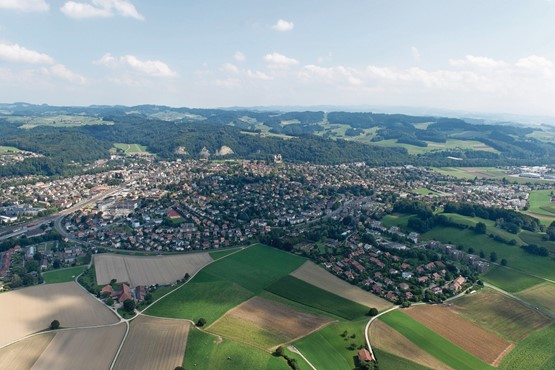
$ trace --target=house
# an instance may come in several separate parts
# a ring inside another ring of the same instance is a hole
[[[372,355],[370,353],[367,349],[360,349],[358,353],[358,357],[359,361],[363,364],[366,363],[373,361]]]

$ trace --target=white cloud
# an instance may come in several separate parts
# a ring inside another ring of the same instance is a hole
[[[271,80],[274,78],[273,77],[263,72],[259,71],[253,71],[249,69],[246,72],[246,74],[249,78],[257,80]]]
[[[49,4],[44,1],[46,0],[0,0],[0,9],[10,9],[27,12],[43,12],[49,10]]]
[[[273,54],[268,54],[264,56],[264,60],[268,63],[268,67],[271,68],[286,68],[300,64],[297,60],[278,53],[271,53]]]
[[[420,52],[417,47],[413,46],[411,48],[411,52],[413,59],[415,62],[419,62],[421,58],[421,56]]]
[[[10,44],[0,43],[0,59],[5,61],[18,63],[39,64],[50,64],[54,63],[53,58],[45,54],[35,51],[27,49],[17,44]]]
[[[464,59],[460,59],[456,60],[452,59],[449,60],[450,65],[456,67],[467,67],[490,68],[497,68],[502,67],[507,65],[505,62],[496,60],[488,57],[467,55]]]
[[[46,74],[75,83],[83,84],[87,82],[86,78],[70,70],[62,64],[56,64],[45,70]]]
[[[143,75],[155,77],[174,77],[178,74],[170,68],[166,63],[158,60],[148,60],[142,61],[132,55],[127,55],[119,57],[115,57],[108,53],[99,60],[94,63],[112,68],[120,68],[139,73]]]
[[[92,0],[92,3],[87,3],[71,1],[66,2],[60,9],[62,13],[71,18],[77,19],[106,17],[111,17],[115,15],[119,15],[125,17],[130,17],[139,20],[144,20],[144,18],[137,10],[131,2],[124,0]]]
[[[239,73],[239,71],[238,67],[233,64],[229,63],[225,63],[222,67],[223,70],[227,72],[234,73]]]
[[[242,52],[238,51],[234,53],[233,57],[236,61],[240,62],[244,62],[246,59],[245,55]]]
[[[290,31],[294,29],[294,23],[281,19],[279,19],[272,27],[274,30],[282,32]]]

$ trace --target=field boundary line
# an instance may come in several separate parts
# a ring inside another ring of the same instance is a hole
[[[291,345],[289,345],[288,348],[291,352],[298,354],[313,370],[317,370],[317,369],[297,348]]]

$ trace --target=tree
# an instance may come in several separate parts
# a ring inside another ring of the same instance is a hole
[[[492,262],[496,262],[498,258],[497,255],[498,254],[494,251],[490,253],[490,261]]]
[[[55,330],[59,329],[60,325],[60,322],[57,320],[53,320],[50,325],[50,330]]]
[[[185,368],[181,366],[176,366],[174,370],[185,370]]]
[[[374,315],[375,317],[378,313],[378,312],[377,308],[373,308],[375,307],[371,308],[368,312],[368,315],[373,317]]]
[[[282,357],[285,355],[285,351],[283,347],[281,346],[280,346],[276,348],[275,353],[274,351],[275,356]]]
[[[201,327],[205,325],[206,324],[206,320],[203,318],[199,318],[199,320],[198,320],[196,325],[199,327]]]
[[[136,305],[134,300],[130,298],[127,298],[123,303],[123,308],[128,312],[133,312],[135,308]]]
[[[105,300],[106,305],[111,306],[115,303],[114,302],[113,298],[109,297]]]
[[[474,228],[474,231],[478,234],[484,234],[486,233],[488,229],[485,223],[481,222],[478,222]]]
[[[503,258],[502,260],[501,258],[501,265],[503,266],[507,266],[508,261],[507,260]]]
[[[190,274],[188,273],[187,272],[184,276],[184,281],[188,281],[190,278]]]

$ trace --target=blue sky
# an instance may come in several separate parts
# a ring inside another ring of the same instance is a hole
[[[543,0],[414,0],[282,1],[102,0],[0,0],[0,102],[22,101],[63,105],[114,104],[163,104],[175,106],[204,107],[278,105],[348,105],[425,107],[483,112],[555,116],[555,1]]]

